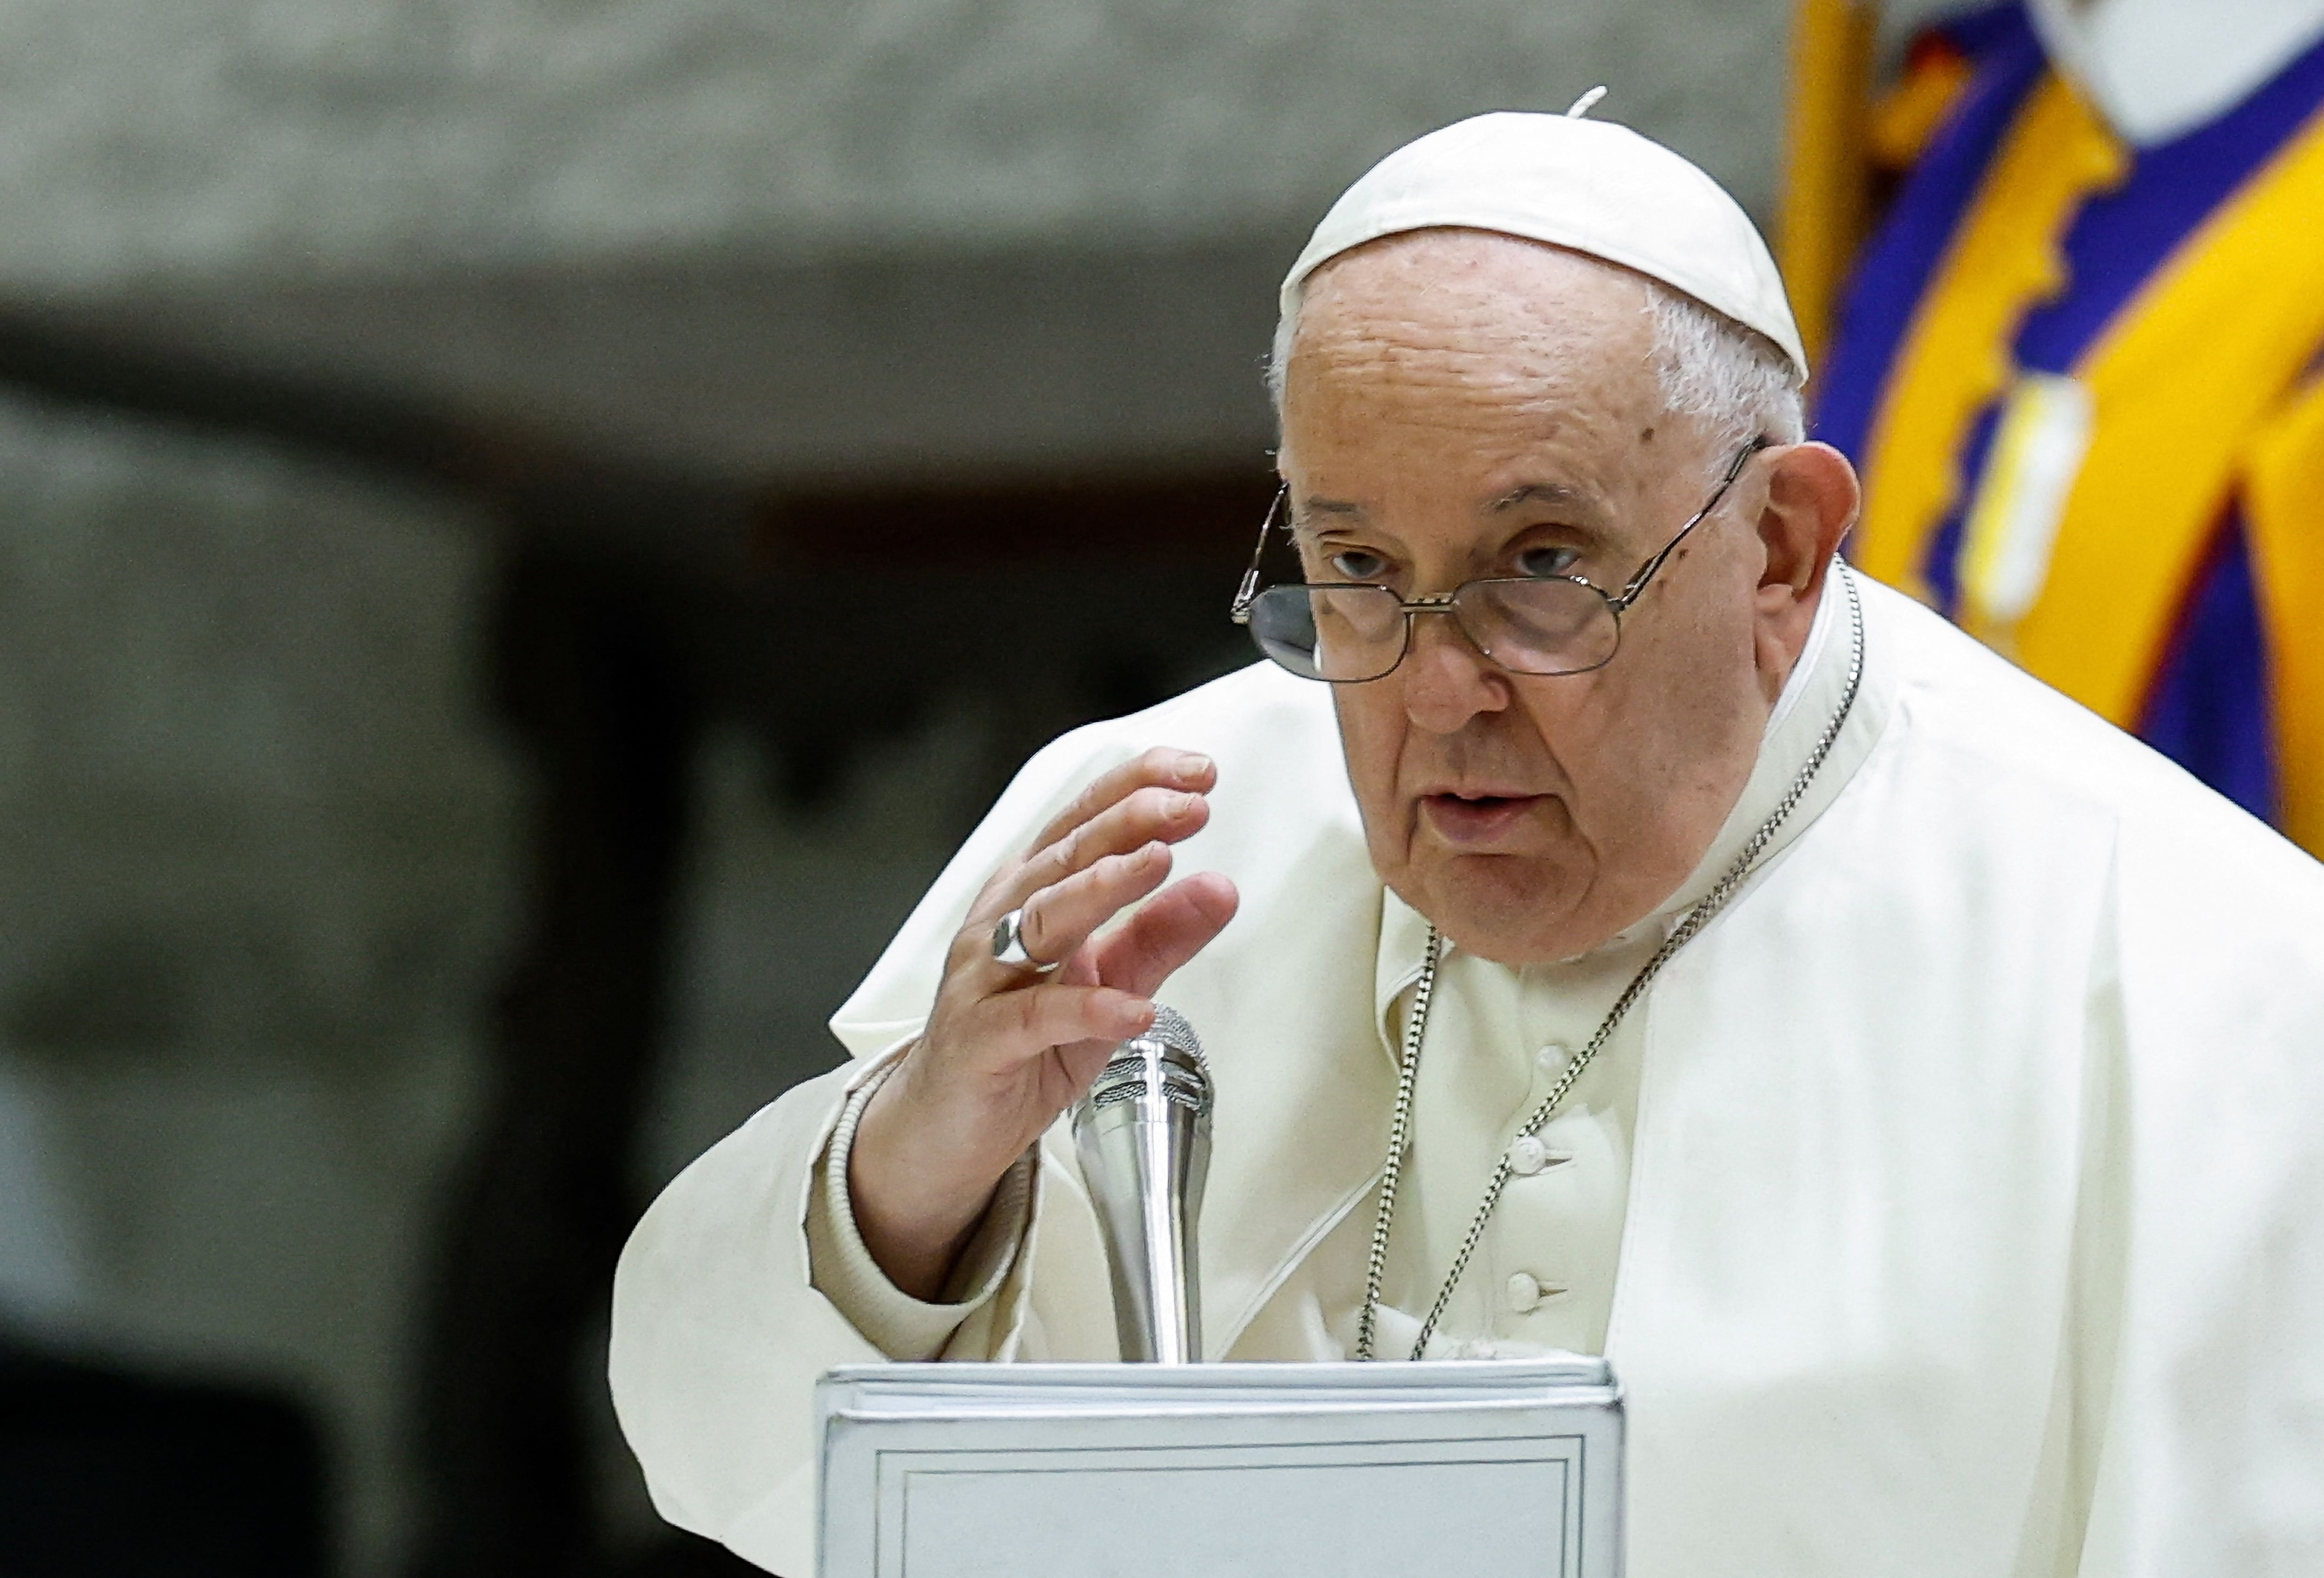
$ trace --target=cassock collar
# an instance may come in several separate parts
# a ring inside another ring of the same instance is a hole
[[[1811,755],[1846,690],[1852,648],[1848,596],[1839,578],[1854,573],[1837,559],[1827,579],[1808,641],[1769,717],[1755,767],[1735,805],[1694,871],[1654,913],[1600,945],[1600,951],[1629,947],[1650,936],[1659,940],[1715,884],[1781,800]],[[1887,707],[1876,680],[1870,608],[1866,608],[1866,672],[1848,720],[1808,790],[1763,852],[1752,880],[1773,865],[1841,791],[1872,748],[1885,723]],[[1424,962],[1428,922],[1392,891],[1385,891],[1375,975],[1375,1021],[1392,1057],[1396,1043],[1390,1010],[1397,998],[1416,980]]]

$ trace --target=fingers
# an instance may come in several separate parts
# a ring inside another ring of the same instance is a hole
[[[1045,975],[1055,966],[1067,966],[1066,978],[1086,983],[1096,979],[1094,971],[1074,956],[1088,938],[1120,909],[1154,891],[1167,879],[1172,861],[1167,845],[1156,840],[1125,854],[1105,856],[1060,881],[1018,897],[1015,883],[990,885],[954,937],[947,960],[947,976],[979,982],[976,991],[993,990],[995,983],[1022,985],[1039,976],[1028,976],[1020,964],[1004,963],[992,952],[1000,918],[1013,900],[1018,918],[1017,944]]]
[[[1206,794],[1215,784],[1215,767],[1208,757],[1170,747],[1156,747],[1096,778],[1041,830],[1028,848],[1028,863],[1146,787],[1196,796]]]
[[[1200,796],[1148,787],[1113,806],[1017,868],[995,875],[967,918],[971,930],[988,930],[992,921],[1011,909],[1025,912],[1025,946],[1034,958],[1061,962],[1118,909],[1154,891],[1169,874],[1168,845],[1190,836],[1208,823],[1208,803]]]
[[[1199,832],[1209,817],[1206,792],[1215,782],[1215,764],[1201,754],[1164,747],[1153,749],[1099,777],[1047,826],[1027,860],[994,873],[955,937],[943,996],[964,1004],[991,992],[1028,990],[1041,983],[1090,986],[1105,979],[1085,945],[1122,910],[1156,893],[1168,879],[1173,863],[1169,845]],[[1142,940],[1123,957],[1138,960],[1137,974],[1158,981],[1204,944],[1231,914],[1231,886],[1218,878],[1224,901],[1211,894],[1208,923],[1204,903],[1181,897],[1133,935]],[[1019,912],[1019,940],[1028,956],[1039,963],[1066,966],[1054,977],[1037,976],[996,962],[990,952],[994,922],[1011,909]]]
[[[1138,788],[1036,852],[1002,883],[998,896],[1009,907],[1021,906],[1032,894],[1065,880],[1108,857],[1129,854],[1152,842],[1178,843],[1199,830],[1208,822],[1208,801],[1200,794],[1148,785]]]
[[[1107,986],[1046,983],[1025,990],[994,994],[981,1001],[971,1010],[964,1027],[1000,1068],[1012,1067],[1038,1058],[1057,1047],[1088,1041],[1116,1043],[1144,1031],[1153,1021],[1155,1006],[1142,996]]]
[[[1205,872],[1186,879],[1155,896],[1097,948],[1097,974],[1102,980],[1143,1000],[1150,998],[1168,977],[1218,936],[1234,917],[1240,899],[1232,881],[1220,873]]]
[[[1075,1042],[1100,1043],[1086,1049],[1095,1060],[1074,1073],[1078,1084],[1093,1075],[1110,1047],[1150,1027],[1154,1012],[1153,995],[1169,976],[1218,936],[1236,913],[1240,896],[1229,878],[1208,872],[1187,879],[1157,894],[1098,947],[1097,972],[1104,985],[1044,983],[985,998],[975,1011],[979,1029],[1009,1049],[1007,1058],[1014,1064]]]
[[[1105,855],[1081,871],[1028,895],[1021,906],[1020,937],[1028,955],[1041,962],[1066,960],[1119,910],[1159,889],[1169,874],[1173,859],[1167,845],[1157,839],[1126,854]]]
[[[967,918],[970,930],[981,930],[1009,909],[1024,908],[1032,896],[1110,856],[1130,853],[1151,842],[1178,843],[1207,823],[1208,807],[1203,797],[1215,782],[1215,768],[1207,756],[1158,746],[1099,776],[1043,828],[1022,859],[999,868],[980,892]]]
[[[1234,891],[1222,877],[1200,877],[1167,889],[1173,845],[1205,826],[1215,767],[1198,753],[1157,748],[1100,776],[1043,830],[1026,857],[996,872],[957,933],[922,1037],[864,1114],[848,1178],[868,1246],[901,1287],[936,1288],[999,1177],[1083,1091],[1118,1044],[1152,1026],[1151,990],[1221,928],[1233,911]],[[1001,965],[991,953],[995,919],[1011,909],[1022,910],[1019,942],[1032,959],[1066,964],[1052,975]],[[1105,956],[1123,961],[1120,980],[1102,972],[1089,940],[1129,906],[1147,904],[1102,945]]]

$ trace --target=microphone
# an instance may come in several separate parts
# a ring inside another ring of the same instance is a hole
[[[1124,1361],[1185,1364],[1202,1359],[1195,1233],[1210,1155],[1212,1087],[1200,1042],[1183,1014],[1159,1004],[1151,1029],[1121,1044],[1075,1108],[1073,1126],[1080,1164],[1104,1238],[1112,1282],[1117,1330]]]

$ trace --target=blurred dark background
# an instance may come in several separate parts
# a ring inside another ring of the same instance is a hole
[[[749,1112],[839,1056],[821,1025],[1017,761],[1070,723],[1139,706],[1240,660],[1222,612],[1270,484],[1262,363],[1277,276],[1338,187],[1409,135],[1486,107],[1559,108],[1603,80],[1608,113],[1676,144],[1768,214],[1784,107],[1784,0],[1443,0],[1430,6],[1258,0],[0,0],[0,1573],[559,1574],[735,1571],[656,1525],[602,1398],[603,1299],[613,1252],[650,1193]]]

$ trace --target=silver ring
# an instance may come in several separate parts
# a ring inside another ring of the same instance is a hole
[[[1024,947],[1022,935],[1024,909],[1020,907],[1003,915],[995,925],[991,936],[991,954],[995,961],[1002,964],[1045,975],[1059,968],[1063,961],[1045,962],[1032,958]]]

